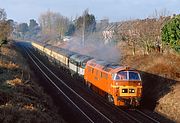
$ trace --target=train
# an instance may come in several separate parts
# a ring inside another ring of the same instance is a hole
[[[123,106],[132,107],[136,107],[140,106],[140,102],[142,94],[142,82],[141,78],[140,73],[136,70],[127,66],[122,66],[118,64],[110,62],[105,61],[100,59],[96,59],[90,56],[74,52],[63,48],[52,46],[51,45],[37,42],[31,42],[31,44],[34,49],[39,51],[49,57],[50,59],[55,61],[70,71],[72,71],[69,73],[74,73],[76,74],[83,79],[83,81],[87,86],[100,95],[106,98],[108,101],[116,106],[125,107]]]

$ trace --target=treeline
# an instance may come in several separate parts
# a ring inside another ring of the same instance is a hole
[[[91,14],[88,13],[88,10],[84,11],[83,15],[76,18],[77,19],[71,20],[64,16],[59,13],[50,11],[49,10],[46,12],[42,13],[39,17],[38,22],[35,21],[37,20],[32,19],[28,22],[30,23],[21,23],[19,24],[14,22],[14,29],[13,34],[14,38],[38,40],[47,42],[50,41],[62,41],[62,39],[66,36],[71,36],[76,32],[82,32],[83,28],[85,32],[91,32],[95,31],[96,23],[95,16]]]
[[[23,39],[44,41],[46,42],[51,41],[51,42],[55,41],[59,42],[64,40],[62,39],[67,36],[79,37],[79,41],[83,44],[83,40],[93,40],[98,43],[97,41],[105,43],[108,38],[108,42],[112,43],[113,41],[117,42],[115,45],[125,42],[127,47],[131,50],[134,55],[136,52],[141,50],[144,54],[148,54],[155,51],[159,52],[163,52],[170,47],[174,49],[180,53],[180,15],[172,16],[163,15],[145,19],[141,19],[117,22],[111,23],[107,20],[102,20],[99,22],[97,22],[95,16],[89,13],[88,9],[85,10],[82,15],[74,19],[70,19],[64,16],[59,13],[50,11],[49,10],[43,13],[39,16],[38,22],[32,18],[28,23],[18,23],[11,20],[7,20],[6,13],[4,9],[0,9],[0,42],[7,40],[9,37],[17,39]]]
[[[25,23],[21,23],[19,24],[13,21],[13,25],[14,29],[13,34],[13,38],[18,39],[37,39],[39,35],[40,31],[41,30],[39,24],[35,21],[37,20],[31,19],[29,22],[29,24]]]
[[[41,33],[43,37],[45,37],[46,40],[62,40],[64,36],[70,36],[74,35],[74,33],[85,31],[83,32],[91,32],[95,31],[96,23],[95,16],[91,14],[89,14],[88,10],[85,10],[82,16],[80,16],[74,19],[75,20],[70,20],[70,19],[64,16],[59,13],[54,12],[50,11],[48,11],[44,13],[41,14],[39,18],[39,21],[41,29]],[[81,35],[83,34],[81,33],[80,33]]]

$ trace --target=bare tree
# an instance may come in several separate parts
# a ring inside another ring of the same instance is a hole
[[[156,19],[153,15],[153,18],[149,18],[141,20],[133,20],[122,22],[120,26],[119,27],[117,35],[121,35],[119,36],[120,38],[118,39],[126,41],[128,45],[132,48],[132,53],[135,54],[137,47],[143,50],[144,54],[148,54],[155,51],[158,52],[162,51],[161,31],[161,29],[164,24],[168,19],[170,17],[159,16],[161,15],[156,13]]]
[[[2,21],[6,20],[7,16],[6,12],[5,11],[5,10],[0,8],[0,21]]]
[[[9,22],[9,21],[6,20],[6,15],[7,17],[5,10],[4,9],[0,9],[0,41],[7,40],[8,36],[9,37],[12,30],[11,25]]]
[[[61,15],[60,13],[52,12],[49,10],[46,12],[41,14],[39,18],[39,22],[42,30],[42,34],[45,35],[47,35],[45,36],[50,38],[47,40],[59,38],[61,39],[64,35],[68,28],[68,26],[70,23],[68,18]]]

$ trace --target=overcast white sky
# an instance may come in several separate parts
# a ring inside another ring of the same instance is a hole
[[[109,18],[111,22],[112,21],[118,21],[133,18],[145,18],[154,13],[155,9],[159,11],[160,11],[164,9],[168,10],[171,14],[176,13],[176,14],[180,14],[180,0],[0,0],[0,8],[4,8],[8,16],[8,18],[10,18],[18,22],[29,22],[29,19],[35,19],[37,20],[40,14],[48,10],[55,11],[53,12],[58,12],[65,16],[74,18],[77,16],[81,15],[83,11],[87,8],[89,8],[90,13],[94,14],[95,15],[97,20],[102,20],[100,19]]]

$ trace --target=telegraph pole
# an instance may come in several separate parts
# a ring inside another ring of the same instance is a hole
[[[85,13],[83,16],[83,21],[82,34],[82,44],[84,47],[85,43]]]
[[[85,38],[86,24],[86,16],[88,13],[88,9],[86,9],[83,13],[83,21],[82,34],[82,45],[85,46]]]

